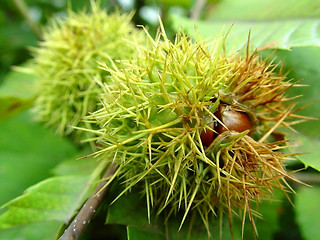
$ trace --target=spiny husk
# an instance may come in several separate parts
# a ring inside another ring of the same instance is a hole
[[[73,127],[85,127],[91,129],[91,125],[87,123],[85,126],[82,120],[87,113],[95,111],[99,102],[98,96],[102,91],[99,85],[95,80],[103,81],[106,72],[101,70],[98,62],[108,63],[110,59],[121,59],[128,58],[136,54],[135,52],[136,44],[142,44],[144,40],[144,35],[130,23],[133,14],[120,14],[120,12],[109,14],[104,10],[100,8],[98,3],[91,1],[91,11],[84,10],[78,13],[68,10],[68,16],[64,18],[56,18],[51,21],[48,27],[44,29],[43,36],[44,40],[40,44],[39,48],[32,49],[34,57],[30,71],[39,79],[38,88],[38,96],[36,100],[34,110],[38,119],[53,127],[58,134],[65,135],[73,134],[77,141],[81,137],[79,131],[75,131]]]
[[[118,164],[119,168],[115,176],[119,176],[123,181],[125,188],[120,196],[136,185],[142,187],[147,201],[149,217],[153,208],[159,214],[166,208],[170,215],[183,211],[181,226],[190,211],[197,211],[203,220],[209,232],[209,216],[225,212],[229,213],[230,225],[232,214],[242,211],[243,222],[247,213],[255,230],[254,219],[256,212],[250,208],[252,202],[257,202],[271,195],[274,189],[290,191],[284,178],[291,178],[286,172],[283,163],[289,157],[278,150],[285,147],[286,141],[268,143],[269,137],[281,126],[289,127],[287,120],[293,114],[292,105],[286,103],[285,90],[292,85],[286,81],[284,77],[273,72],[275,66],[265,61],[261,61],[256,52],[247,55],[243,58],[236,54],[226,57],[223,51],[225,38],[218,39],[208,44],[199,39],[194,42],[183,33],[178,34],[174,42],[169,41],[163,29],[154,40],[147,34],[149,40],[147,46],[139,46],[137,58],[127,61],[122,61],[122,65],[103,65],[108,74],[102,97],[103,107],[91,115],[88,121],[98,123],[102,129],[93,132],[98,136],[87,141],[96,141],[102,148],[94,154],[107,161],[112,161]],[[219,135],[207,149],[202,145],[200,134],[207,129],[214,131],[211,127],[213,122],[221,122],[214,114],[221,102],[229,104],[250,116],[257,134],[250,137],[247,131],[240,133],[229,131]]]

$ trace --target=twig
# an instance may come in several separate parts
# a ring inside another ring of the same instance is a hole
[[[29,11],[27,6],[23,0],[13,0],[17,8],[21,14],[25,19],[30,27],[40,41],[42,38],[42,33],[40,28],[38,24],[34,21],[32,19],[29,14]]]
[[[206,0],[197,0],[195,3],[195,4],[190,15],[190,18],[195,20],[200,18],[200,14],[206,3]]]
[[[320,175],[319,173],[301,172],[295,172],[297,173],[293,173],[292,176],[304,183],[311,185],[320,185]]]
[[[101,203],[110,186],[103,188],[106,184],[107,180],[99,183],[94,192],[91,196],[85,203],[77,215],[72,222],[59,239],[60,240],[79,240],[84,231],[86,227],[90,222],[97,209]],[[116,164],[111,164],[104,174],[103,179],[107,179],[114,174],[118,167]]]

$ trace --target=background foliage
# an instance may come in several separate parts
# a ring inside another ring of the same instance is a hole
[[[67,0],[26,0],[27,12],[23,15],[17,5],[20,1],[2,0],[0,14],[0,181],[0,202],[3,206],[0,211],[0,239],[55,239],[63,224],[67,222],[88,195],[97,177],[97,162],[93,159],[75,160],[89,151],[72,144],[68,139],[56,136],[52,131],[33,121],[33,117],[29,110],[34,98],[33,85],[35,80],[30,76],[13,70],[12,66],[24,66],[30,58],[28,47],[37,45],[37,34],[30,24],[30,19],[37,26],[44,26],[48,19],[56,14],[62,15],[66,14]],[[230,31],[227,43],[227,50],[237,50],[244,46],[250,32],[250,43],[252,48],[272,48],[262,52],[262,57],[274,52],[276,60],[284,63],[283,70],[288,73],[288,77],[298,80],[303,79],[301,83],[309,86],[292,89],[290,95],[300,95],[298,106],[314,103],[300,113],[304,115],[320,119],[319,91],[320,87],[320,0],[260,0],[222,0],[218,1],[172,0],[142,0],[102,1],[102,6],[111,11],[118,7],[123,11],[137,10],[133,20],[137,24],[148,25],[150,32],[155,33],[157,26],[157,14],[160,14],[170,36],[183,27],[191,36],[199,34],[206,38],[213,38],[224,32]],[[320,201],[319,176],[320,164],[320,123],[318,119],[296,125],[297,133],[291,133],[291,137],[296,145],[292,150],[303,153],[295,163],[288,166],[289,170],[304,168],[296,176],[314,187],[293,185],[297,193],[292,197],[295,207],[291,206],[283,195],[275,196],[279,201],[263,202],[260,207],[264,219],[258,220],[259,239],[320,239],[320,209],[317,205]],[[138,193],[132,194],[107,207],[121,187],[116,183],[92,224],[87,230],[83,239],[185,239],[188,231],[187,227],[176,233],[178,222],[173,219],[166,225],[161,225],[155,218],[151,225],[147,223],[145,208]],[[70,1],[73,10],[81,9],[89,6],[89,1],[83,0]],[[190,236],[190,239],[206,239],[206,233],[199,224],[197,232]],[[253,238],[250,228],[247,226],[244,239]],[[228,226],[224,226],[224,239],[229,239]],[[241,229],[235,229],[235,239],[239,238]],[[212,224],[215,230],[217,224]]]

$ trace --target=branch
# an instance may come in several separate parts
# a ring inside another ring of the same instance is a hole
[[[85,203],[77,215],[72,222],[59,239],[60,240],[79,240],[84,231],[87,225],[89,224],[97,209],[101,203],[105,195],[108,191],[110,186],[103,188],[108,180],[106,180],[99,183],[94,192],[90,197]],[[114,174],[118,167],[117,165],[112,163],[106,171],[102,179],[107,179]]]
[[[297,173],[293,173],[292,176],[304,183],[314,186],[315,185],[320,185],[320,175],[319,173],[301,172],[295,172]]]
[[[195,20],[198,19],[199,19],[201,12],[204,7],[206,3],[206,0],[197,0],[190,15],[190,18]]]
[[[29,15],[29,11],[27,6],[23,0],[13,0],[14,3],[21,14],[25,19],[32,30],[39,40],[43,39],[42,38],[42,33],[38,24],[34,21],[32,19]]]

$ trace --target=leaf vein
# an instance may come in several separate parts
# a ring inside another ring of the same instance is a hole
[[[260,28],[259,34],[261,32],[263,32],[262,36],[263,35],[264,35],[262,39],[258,42],[258,40],[256,44],[255,44],[257,48],[260,47],[265,43],[267,44],[268,42],[268,38],[276,32],[276,30],[273,26],[271,29],[273,30],[266,33],[268,34],[265,34],[265,28]],[[256,33],[255,35],[257,35]]]
[[[319,36],[318,32],[319,26],[319,20],[317,21],[313,24],[312,30],[311,28],[312,35],[317,45],[320,45],[320,40],[318,34]]]
[[[291,39],[290,39],[293,35],[301,26],[304,22],[303,20],[302,22],[296,23],[298,24],[294,27],[284,36],[283,41],[283,45],[284,47],[288,47],[289,46],[288,41],[289,43]]]

